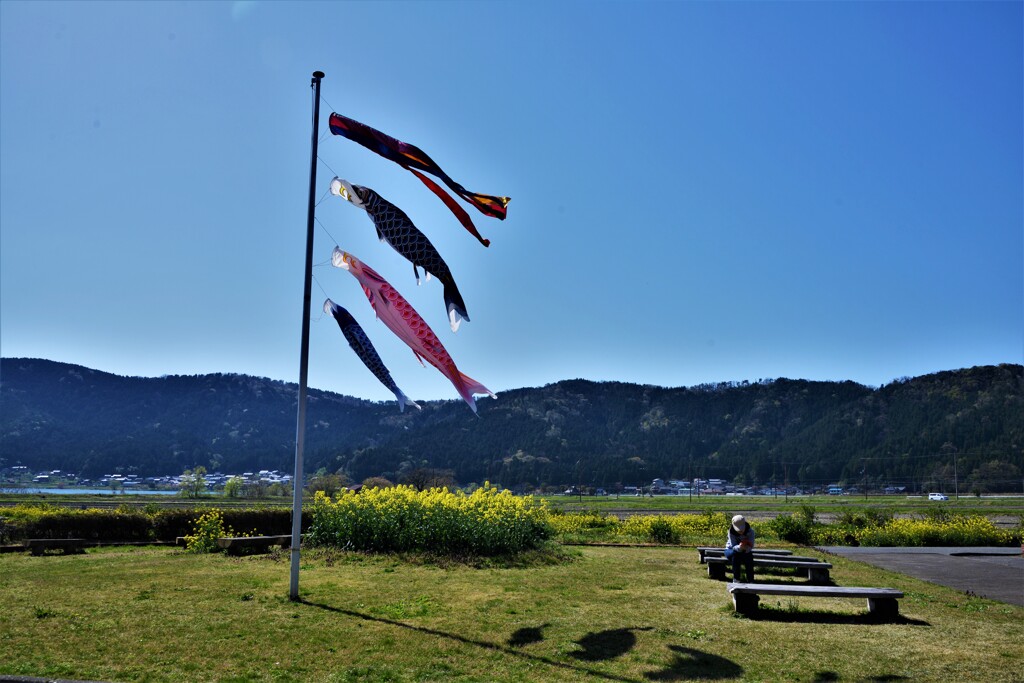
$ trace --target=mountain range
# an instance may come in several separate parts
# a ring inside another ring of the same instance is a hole
[[[374,475],[397,480],[418,467],[450,471],[458,483],[491,481],[507,487],[565,486],[579,481],[596,486],[636,485],[660,478],[719,477],[749,484],[782,483],[813,487],[827,484],[949,486],[956,477],[963,490],[1021,490],[1024,456],[1024,366],[1003,364],[948,371],[898,380],[877,388],[854,383],[781,379],[711,384],[679,388],[577,379],[503,392],[497,399],[480,399],[478,418],[460,401],[433,401],[400,413],[395,402],[373,402],[313,389],[309,391],[304,471],[342,472],[357,482]],[[0,469],[22,464],[32,469],[59,469],[89,476],[118,472],[152,475],[175,474],[197,466],[232,472],[294,468],[297,385],[244,375],[216,374],[151,378],[125,377],[79,366],[40,359],[0,358]]]

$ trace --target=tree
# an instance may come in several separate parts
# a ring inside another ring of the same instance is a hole
[[[229,498],[236,498],[240,496],[245,481],[240,477],[234,476],[225,481],[224,492],[225,496]]]
[[[346,475],[335,473],[328,473],[325,469],[321,468],[311,479],[306,489],[311,493],[322,491],[328,496],[332,496],[345,487],[349,485],[350,481]]]
[[[386,488],[395,487],[394,483],[387,479],[382,477],[370,477],[361,482],[364,489],[381,488]]]
[[[441,470],[425,467],[421,467],[411,470],[404,474],[400,480],[401,483],[414,487],[419,491],[435,488],[453,487],[454,483],[454,472],[451,470]]]
[[[977,466],[971,474],[969,480],[972,486],[971,491],[978,493],[1015,490],[1020,480],[1020,469],[1011,463],[994,459]]]
[[[260,479],[246,481],[243,487],[243,495],[248,498],[262,499],[268,495],[268,487],[266,482]]]
[[[266,494],[272,497],[287,497],[292,495],[292,486],[287,486],[279,482],[276,482],[267,487]]]
[[[180,490],[182,495],[188,498],[198,498],[206,489],[206,482],[205,477],[206,471],[205,467],[198,466],[193,470],[186,469],[180,480]]]

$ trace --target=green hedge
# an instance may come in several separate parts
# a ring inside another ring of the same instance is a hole
[[[47,505],[20,505],[0,511],[0,543],[16,543],[32,538],[79,538],[99,542],[119,542],[174,541],[177,537],[192,534],[195,522],[208,508],[170,509],[151,512],[130,508],[77,510]],[[253,535],[283,535],[291,533],[291,510],[284,508],[255,508],[221,511],[225,524],[238,532]],[[303,530],[307,529],[310,521],[310,512],[303,511]]]
[[[220,511],[225,526],[230,527],[238,532],[253,535],[285,535],[291,533],[292,516],[290,509],[282,508],[253,508],[255,509],[225,510]],[[155,514],[153,519],[154,539],[159,540],[174,541],[177,537],[191,534],[196,520],[207,510],[203,508],[163,510]],[[310,524],[311,512],[304,510],[302,527],[305,531]]]
[[[131,512],[97,509],[73,511],[59,509],[45,514],[29,515],[20,518],[16,517],[9,521],[11,528],[9,532],[12,541],[22,540],[30,538],[81,538],[93,541],[116,541],[135,542],[152,540],[152,522],[150,516],[140,511]]]

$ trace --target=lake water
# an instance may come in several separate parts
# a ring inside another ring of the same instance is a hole
[[[0,492],[19,494],[44,494],[69,495],[179,495],[179,490],[123,489],[116,491],[110,488],[87,489],[83,488],[14,488],[0,488]]]

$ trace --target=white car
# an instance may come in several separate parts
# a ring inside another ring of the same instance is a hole
[[[928,496],[928,500],[933,501],[948,501],[948,497],[946,495],[939,493],[930,493]]]

